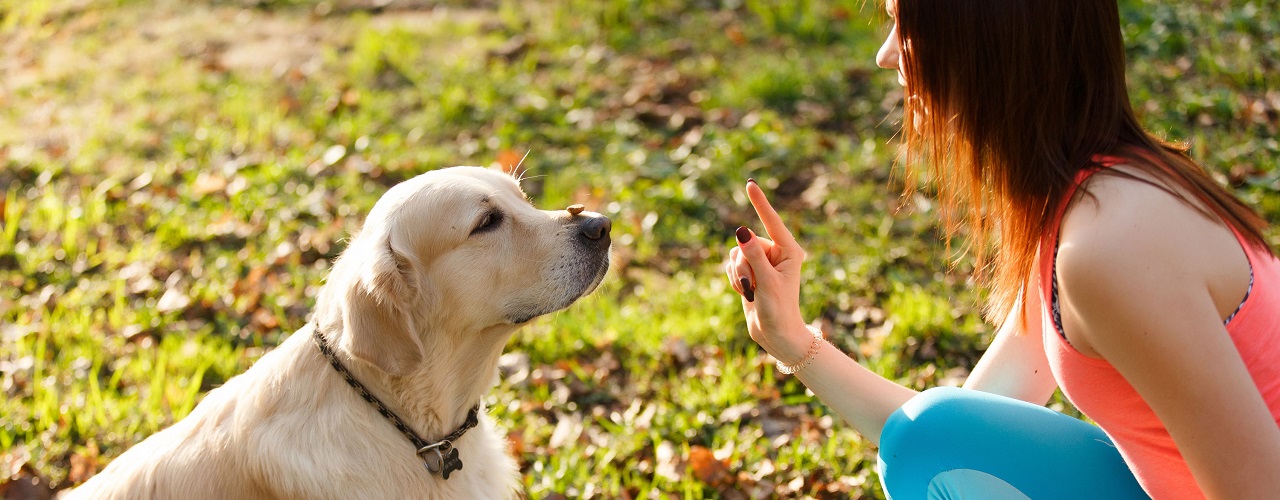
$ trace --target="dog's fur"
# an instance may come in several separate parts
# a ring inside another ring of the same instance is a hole
[[[392,187],[375,205],[358,235],[335,263],[317,300],[312,321],[246,371],[208,394],[187,418],[143,441],[113,461],[106,469],[64,498],[275,498],[352,499],[505,498],[519,495],[520,482],[515,461],[506,453],[506,440],[482,410],[479,425],[454,442],[464,466],[446,480],[429,473],[410,442],[340,377],[312,342],[313,327],[319,329],[354,376],[428,441],[435,441],[462,425],[468,412],[496,382],[498,358],[508,338],[523,322],[566,307],[596,288],[609,268],[609,220],[598,214],[537,210],[526,200],[514,177],[491,169],[456,167],[426,173]]]

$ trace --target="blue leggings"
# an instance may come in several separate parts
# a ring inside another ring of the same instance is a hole
[[[1097,427],[1041,406],[978,391],[943,386],[922,392],[891,415],[882,432],[879,457],[881,480],[887,496],[894,500],[939,499],[1148,499],[1108,437]]]

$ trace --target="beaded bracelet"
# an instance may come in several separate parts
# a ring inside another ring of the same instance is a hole
[[[812,325],[806,325],[806,327],[813,335],[813,340],[806,355],[797,364],[791,365],[784,364],[781,360],[776,361],[776,367],[782,373],[788,375],[796,373],[805,368],[811,362],[821,347],[825,342],[823,335],[820,329]]]

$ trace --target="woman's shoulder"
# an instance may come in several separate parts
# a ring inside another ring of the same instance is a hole
[[[1191,196],[1150,173],[1134,167],[1119,165],[1094,174],[1081,185],[1082,192],[1069,206],[1061,225],[1057,266],[1059,283],[1063,297],[1125,297],[1125,302],[1136,308],[1149,309],[1147,315],[1168,304],[1159,302],[1174,294],[1194,295],[1211,298],[1220,309],[1229,308],[1238,281],[1248,279],[1249,263],[1235,235],[1226,224]]]
[[[1199,261],[1226,250],[1237,250],[1228,254],[1239,253],[1239,244],[1228,226],[1193,197],[1147,171],[1123,165],[1116,165],[1090,176],[1080,187],[1080,192],[1070,204],[1063,218],[1059,243],[1064,257],[1081,257],[1122,263],[1162,261],[1178,262]]]

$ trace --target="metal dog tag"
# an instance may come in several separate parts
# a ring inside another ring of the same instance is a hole
[[[457,449],[453,448],[448,453],[444,454],[441,474],[443,479],[448,480],[451,472],[461,469],[463,466],[462,462],[459,457],[459,453]]]
[[[424,447],[418,451],[419,456],[423,459],[424,464],[428,471],[433,474],[441,474],[443,479],[448,480],[451,473],[464,467],[460,459],[458,450],[452,446],[448,440]]]

